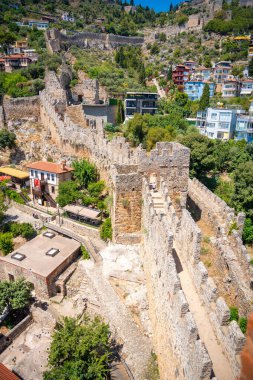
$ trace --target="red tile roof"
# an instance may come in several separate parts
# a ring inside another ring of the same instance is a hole
[[[28,168],[38,170],[44,171],[52,173],[59,174],[72,171],[75,169],[68,167],[61,163],[56,163],[40,161],[39,162],[35,162],[28,165],[27,166]]]
[[[1,363],[0,364],[0,380],[21,380],[14,374],[6,367]]]

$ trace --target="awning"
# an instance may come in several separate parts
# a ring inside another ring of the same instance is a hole
[[[80,206],[74,205],[68,205],[64,207],[63,206],[63,210],[67,212],[71,213],[84,218],[93,219],[97,219],[100,214],[100,211],[98,210]]]
[[[29,177],[29,173],[21,170],[9,167],[0,167],[0,173],[2,173],[6,175],[20,179],[28,179]]]

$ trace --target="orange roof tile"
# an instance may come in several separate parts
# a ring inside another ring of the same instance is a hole
[[[27,164],[27,168],[44,171],[52,173],[59,174],[72,171],[74,170],[73,168],[65,166],[64,167],[62,163],[56,163],[40,161],[39,162],[35,162],[28,165]]]
[[[19,380],[19,378],[6,367],[1,363],[0,364],[0,380]]]

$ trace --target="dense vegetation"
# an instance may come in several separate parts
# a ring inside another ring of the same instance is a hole
[[[108,205],[106,195],[107,193],[104,181],[99,180],[99,175],[97,170],[95,166],[88,161],[84,159],[73,162],[73,166],[74,170],[73,175],[73,180],[60,183],[59,188],[59,193],[57,197],[57,201],[62,208],[68,204],[74,203],[81,204],[85,206],[91,205],[98,208],[102,214],[107,211]]]
[[[66,380],[74,380],[79,379],[86,380],[100,380],[107,379],[109,372],[109,366],[111,354],[110,339],[110,333],[109,328],[98,316],[91,320],[88,316],[84,316],[83,321],[66,317],[57,327],[54,333],[50,349],[48,363],[50,368],[44,373],[43,380],[53,380],[57,379]]]
[[[101,85],[105,86],[108,92],[116,95],[124,93],[127,91],[152,91],[155,89],[151,87],[147,89],[145,85],[145,75],[146,75],[140,49],[132,47],[128,50],[124,48],[118,50],[115,54],[116,61],[112,56],[111,53],[95,49],[84,50],[74,47],[73,46],[70,50],[76,59],[74,66],[75,71],[82,70],[87,73],[90,78],[94,79],[98,79]]]
[[[32,285],[28,282],[23,279],[17,279],[19,280],[8,282],[10,281],[0,281],[0,316],[6,308],[10,311],[23,309],[29,305],[31,298]]]
[[[238,5],[240,1],[232,1],[231,4],[227,4],[226,1],[223,4],[223,10],[217,11],[214,19],[208,22],[204,28],[205,31],[223,34],[234,33],[236,34],[241,33],[250,33],[253,29],[253,8],[249,7],[245,8]],[[226,20],[226,12],[231,10],[232,14],[231,20]]]
[[[51,24],[54,27],[75,31],[80,31],[85,29],[97,32],[100,31],[128,36],[129,35],[137,35],[138,29],[155,24],[160,22],[161,15],[154,12],[147,7],[137,6],[135,12],[127,12],[123,6],[128,5],[134,2],[126,3],[128,2],[117,1],[113,4],[102,0],[93,0],[91,5],[90,0],[81,0],[77,2],[73,2],[66,0],[62,1],[42,0],[44,1],[30,0],[15,1],[2,0],[2,11],[0,15],[0,21],[7,22],[14,30],[16,26],[13,22],[20,21],[22,17],[31,17],[39,18],[37,14],[31,12],[43,12],[55,17],[55,22]],[[64,21],[60,18],[63,12],[67,12],[75,18],[75,22]],[[13,4],[17,5],[13,9]]]

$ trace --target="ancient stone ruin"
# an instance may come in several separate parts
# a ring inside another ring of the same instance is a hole
[[[161,380],[179,379],[184,380],[215,379],[230,380],[237,379],[240,373],[240,354],[246,339],[235,321],[230,322],[230,313],[229,306],[236,305],[242,315],[248,315],[252,308],[253,271],[249,264],[250,259],[241,239],[244,214],[237,215],[220,199],[195,179],[189,180],[189,165],[190,153],[189,149],[177,143],[165,142],[159,143],[149,154],[140,146],[134,150],[122,136],[107,140],[101,119],[88,119],[83,113],[83,123],[74,122],[68,111],[67,95],[55,73],[50,71],[46,78],[46,88],[40,94],[39,100],[40,112],[40,120],[46,130],[50,144],[54,144],[66,155],[87,157],[96,164],[111,190],[113,198],[111,213],[114,242],[124,244],[140,244],[142,261],[145,274],[149,305],[149,311],[153,332],[153,343],[158,359]],[[207,243],[211,254],[207,262],[203,253],[203,241]]]

